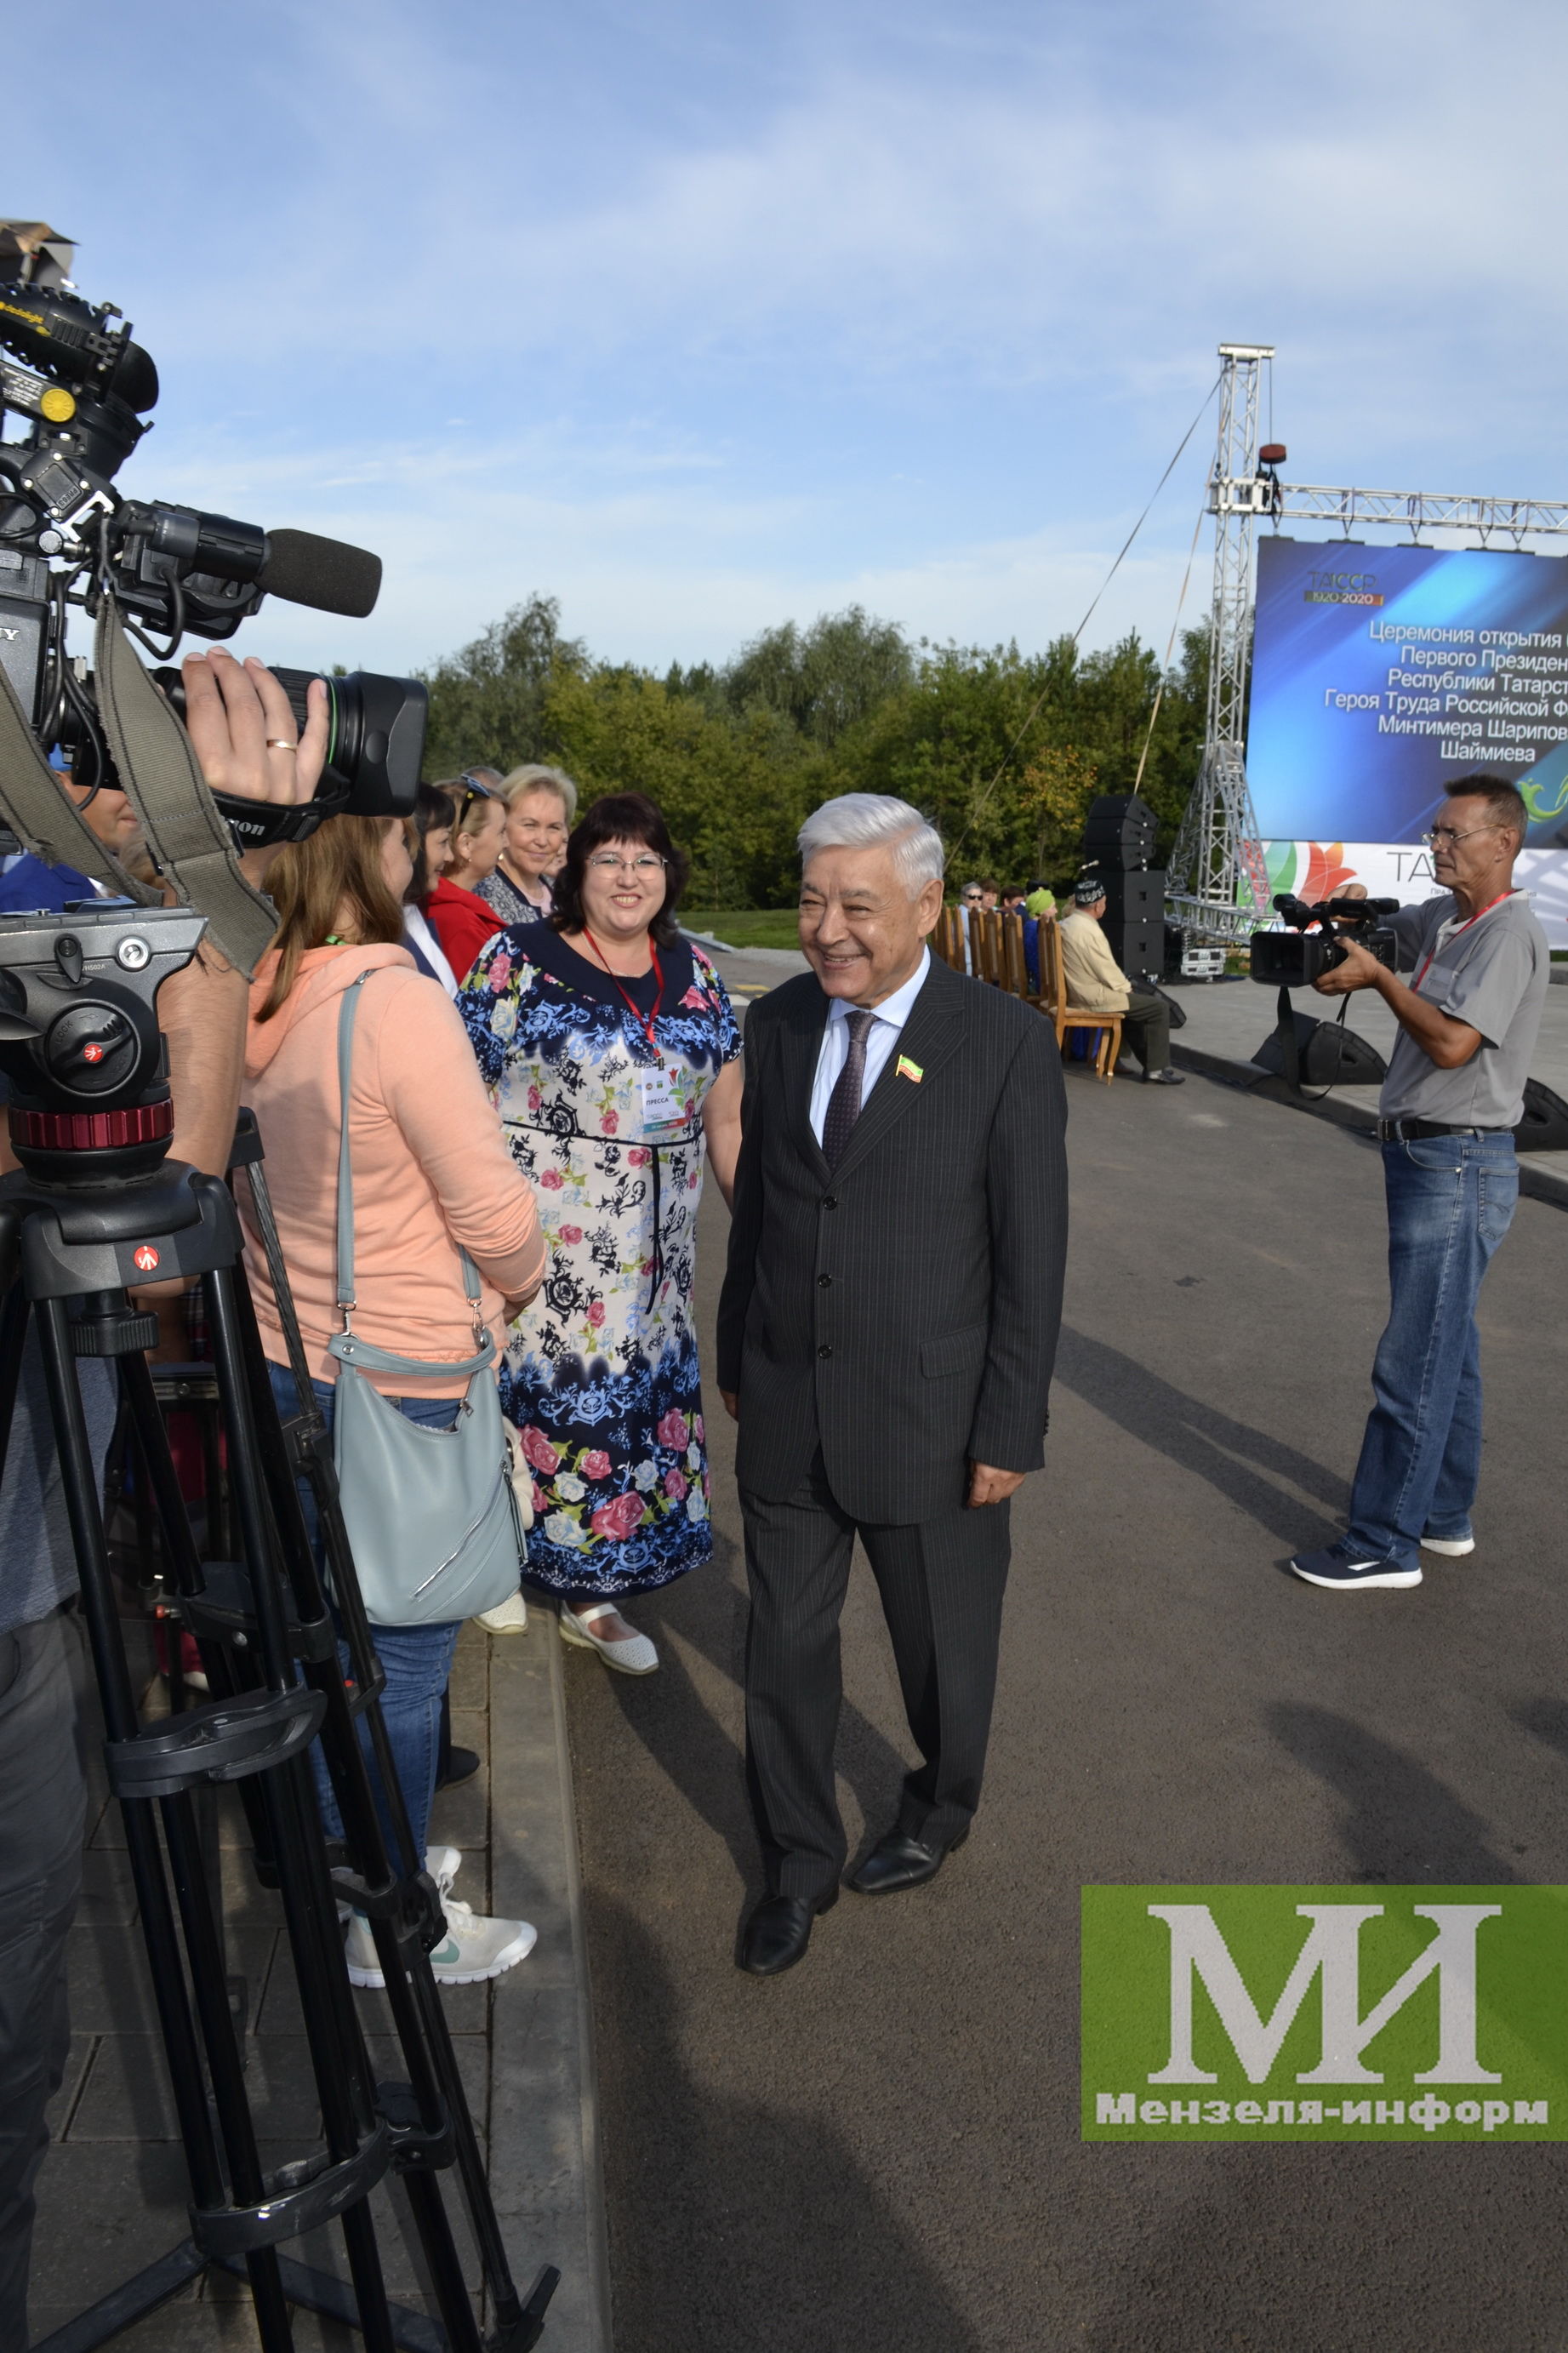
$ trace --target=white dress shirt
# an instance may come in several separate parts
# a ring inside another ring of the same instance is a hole
[[[910,978],[874,1008],[872,1023],[867,1034],[861,1103],[862,1108],[886,1065],[928,975],[931,960],[929,948],[922,950],[920,964]],[[844,998],[832,999],[816,1071],[809,1113],[811,1126],[818,1145],[822,1142],[827,1106],[848,1057],[849,1037],[846,1018],[854,1008]]]

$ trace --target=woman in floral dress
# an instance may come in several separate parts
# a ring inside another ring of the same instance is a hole
[[[728,1200],[740,1137],[740,1037],[721,980],[678,929],[673,915],[688,870],[655,803],[637,793],[597,800],[571,835],[549,922],[507,928],[486,945],[457,999],[514,1156],[534,1185],[551,1258],[544,1285],[512,1330],[500,1380],[503,1409],[517,1427],[535,1479],[528,1580],[560,1596],[562,1634],[629,1672],[657,1666],[656,1647],[625,1620],[624,1599],[665,1585],[710,1556],[709,1483],[692,1301],[696,1219],[706,1155]]]

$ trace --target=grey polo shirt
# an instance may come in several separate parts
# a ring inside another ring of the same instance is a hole
[[[1548,943],[1523,892],[1516,892],[1473,921],[1442,936],[1445,925],[1461,921],[1450,892],[1401,910],[1390,922],[1399,939],[1399,969],[1414,975],[1416,992],[1446,1013],[1479,1031],[1482,1042],[1468,1062],[1456,1069],[1441,1070],[1401,1028],[1379,1102],[1383,1116],[1423,1118],[1452,1125],[1512,1130],[1523,1116],[1523,1093],[1551,976]]]

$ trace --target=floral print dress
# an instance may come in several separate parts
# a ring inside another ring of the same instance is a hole
[[[711,1555],[709,1482],[693,1309],[696,1220],[703,1174],[702,1097],[742,1043],[722,981],[701,954],[684,940],[659,955],[663,976],[615,981],[542,923],[510,927],[485,946],[457,1000],[514,1157],[534,1185],[551,1258],[543,1285],[512,1330],[500,1373],[500,1398],[533,1472],[535,1524],[529,1538],[528,1580],[554,1592],[616,1598],[666,1585]]]

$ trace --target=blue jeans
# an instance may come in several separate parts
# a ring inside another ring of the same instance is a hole
[[[1474,1311],[1487,1266],[1511,1223],[1519,1191],[1513,1138],[1509,1131],[1479,1131],[1385,1144],[1383,1148],[1389,1232],[1391,1312],[1372,1370],[1374,1398],[1353,1482],[1348,1543],[1357,1555],[1416,1567],[1421,1535],[1466,1536],[1479,1473],[1482,1434],[1479,1343]]]
[[[437,1777],[441,1705],[462,1620],[403,1627],[374,1626],[374,1646],[385,1675],[381,1708],[415,1842],[412,1868],[422,1868]],[[460,1399],[405,1398],[395,1401],[405,1417],[427,1428],[448,1429],[455,1423]],[[342,1825],[319,1742],[310,1752],[322,1817],[330,1836],[342,1837]],[[400,1862],[393,1825],[369,1744],[368,1729],[362,1720],[360,1729],[382,1826],[395,1868]],[[294,1380],[286,1366],[269,1366],[279,1412],[288,1417],[298,1409]],[[318,1564],[323,1561],[312,1493],[303,1480],[299,1486]],[[330,1430],[335,1406],[334,1385],[316,1379],[311,1386]],[[345,1672],[352,1667],[345,1644],[338,1650]]]

